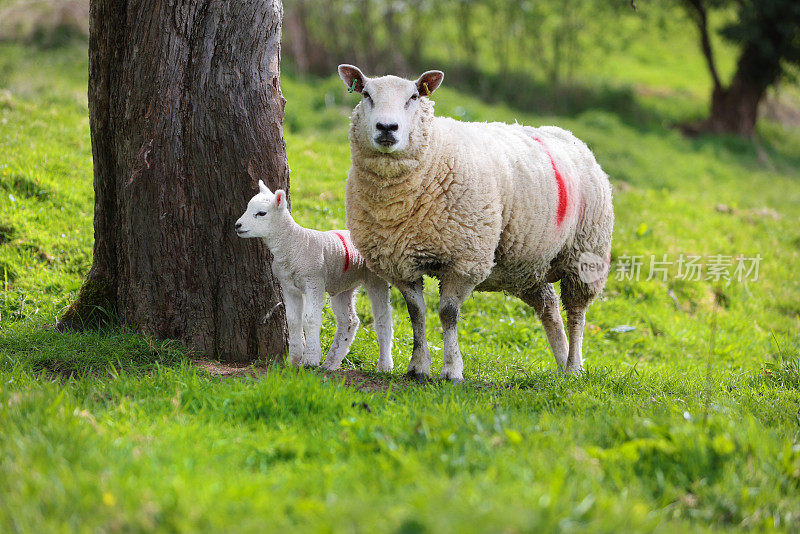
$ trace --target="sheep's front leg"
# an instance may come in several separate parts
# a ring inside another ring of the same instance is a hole
[[[423,281],[422,278],[410,284],[395,283],[405,298],[412,327],[414,340],[413,344],[412,357],[409,363],[408,376],[418,379],[424,379],[430,377],[430,354],[426,338],[425,323],[425,306],[423,290]]]
[[[376,371],[389,373],[393,370],[392,346],[393,336],[392,313],[390,298],[390,288],[388,283],[381,279],[377,275],[373,275],[366,281],[366,288],[371,304],[374,320],[374,324],[379,346],[379,356]]]
[[[443,341],[444,339],[442,378],[458,383],[463,381],[463,362],[459,347],[457,326],[461,307],[463,303],[471,293],[475,286],[472,282],[463,277],[453,275],[449,275],[442,278],[440,286],[440,299],[439,314],[443,330]]]
[[[304,347],[303,320],[302,321],[303,309],[303,300],[302,293],[295,288],[282,285],[288,331],[289,356],[291,364],[296,365],[300,365],[303,357]]]
[[[337,324],[337,328],[333,342],[327,354],[322,368],[326,370],[335,370],[339,368],[353,341],[360,322],[355,307],[355,299],[356,289],[343,292],[331,297],[331,308],[335,316]]]
[[[321,359],[320,333],[322,320],[322,312],[324,297],[324,288],[316,285],[312,285],[307,288],[303,295],[303,329],[305,336],[305,348],[301,362],[301,365],[310,367],[319,366]]]

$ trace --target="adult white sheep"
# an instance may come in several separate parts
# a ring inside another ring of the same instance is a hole
[[[352,113],[350,135],[352,165],[346,184],[347,227],[370,268],[397,287],[405,297],[415,337],[409,375],[430,376],[430,356],[425,336],[423,274],[440,278],[440,316],[444,337],[442,378],[461,381],[463,366],[458,344],[457,325],[461,305],[473,290],[508,291],[533,307],[540,318],[559,367],[567,373],[582,370],[582,339],[587,306],[601,292],[607,276],[613,221],[610,183],[587,146],[567,131],[554,127],[537,128],[497,123],[470,123],[434,116],[433,103],[427,98],[443,81],[442,71],[428,71],[414,82],[394,76],[367,78],[356,66],[339,65],[339,74],[346,86],[363,97]],[[570,343],[566,337],[553,283],[561,279],[561,296],[566,310]]]
[[[331,307],[337,321],[337,331],[322,367],[327,370],[338,369],[352,342],[360,322],[355,309],[355,297],[358,289],[363,283],[371,301],[379,347],[378,371],[391,372],[393,365],[391,353],[393,330],[391,313],[389,284],[365,267],[364,260],[352,243],[349,232],[345,230],[321,231],[305,228],[295,222],[288,208],[285,191],[277,190],[274,194],[259,180],[259,193],[249,201],[246,212],[235,222],[235,230],[240,238],[261,238],[273,254],[272,270],[279,282],[283,295],[288,327],[290,360],[294,365],[311,366],[319,365],[321,357],[320,334],[324,294],[329,292]]]

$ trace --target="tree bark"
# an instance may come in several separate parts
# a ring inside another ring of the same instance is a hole
[[[709,118],[705,122],[704,130],[714,133],[720,133],[738,135],[744,137],[752,137],[755,132],[755,127],[758,115],[758,107],[765,93],[765,89],[761,88],[736,74],[728,88],[717,87],[712,92],[711,110]]]
[[[739,58],[734,76],[727,88],[717,84],[712,92],[711,111],[709,117],[702,125],[701,129],[705,131],[750,137],[754,136],[758,113],[758,107],[765,94],[768,87],[777,81],[780,75],[780,64],[778,58],[766,59],[757,50],[755,45],[746,45]]]
[[[288,169],[281,127],[285,110],[279,84],[282,5],[279,0],[92,0],[90,11],[89,106],[94,168],[95,206],[95,243],[93,264],[78,298],[59,323],[61,328],[92,327],[114,316],[146,335],[183,340],[198,353],[228,361],[246,361],[283,354],[286,348],[285,320],[279,290],[271,272],[269,251],[257,240],[238,239],[232,226],[257,190],[257,179],[288,190]]]
[[[781,72],[780,57],[775,54],[765,56],[761,45],[751,42],[745,44],[737,62],[736,71],[728,87],[723,86],[717,70],[709,35],[707,5],[703,0],[684,0],[700,34],[701,46],[713,84],[710,113],[708,118],[696,124],[684,127],[684,131],[691,134],[706,132],[752,137],[755,132],[759,105],[766,92],[767,88],[779,79]]]

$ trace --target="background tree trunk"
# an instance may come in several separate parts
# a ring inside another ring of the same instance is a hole
[[[89,107],[94,165],[95,209],[94,262],[78,298],[59,323],[62,328],[94,326],[109,312],[145,334],[182,340],[202,354],[230,361],[246,361],[286,351],[285,320],[276,283],[271,275],[268,250],[257,240],[238,239],[232,228],[262,179],[272,187],[288,188],[288,169],[281,127],[285,108],[279,84],[282,5],[279,0],[93,0],[90,9]]]
[[[753,136],[758,115],[758,108],[766,89],[761,89],[739,77],[735,77],[728,88],[716,88],[712,94],[710,115],[707,121],[706,130],[716,133],[725,133],[748,137]]]
[[[736,71],[728,87],[715,86],[712,93],[711,112],[706,124],[706,130],[716,133],[724,133],[752,137],[755,131],[759,105],[765,94],[767,87],[777,82],[781,72],[780,61],[776,58],[768,59],[759,54],[753,45],[747,45],[743,51],[737,63]]]

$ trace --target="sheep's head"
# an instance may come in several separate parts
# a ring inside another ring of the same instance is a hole
[[[427,71],[414,81],[390,75],[374,78],[368,78],[355,66],[343,64],[338,67],[339,75],[348,88],[361,94],[363,98],[354,110],[353,122],[358,127],[354,130],[362,147],[369,147],[373,150],[385,154],[405,151],[411,142],[412,133],[418,128],[421,117],[422,101],[439,87],[443,79],[443,73],[437,70]]]
[[[273,194],[263,182],[259,179],[259,193],[252,197],[248,204],[246,212],[235,222],[235,229],[238,236],[244,238],[268,237],[274,230],[279,217],[288,209],[285,191],[279,189]]]

